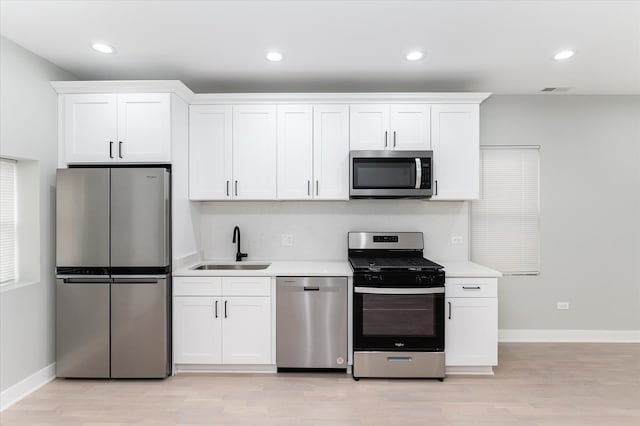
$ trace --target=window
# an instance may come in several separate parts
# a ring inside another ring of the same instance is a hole
[[[471,260],[492,267],[507,275],[531,275],[539,273],[539,147],[501,146],[483,146],[480,152],[480,200],[471,202]]]
[[[16,281],[17,271],[17,204],[16,183],[17,172],[16,161],[0,158],[0,284]]]

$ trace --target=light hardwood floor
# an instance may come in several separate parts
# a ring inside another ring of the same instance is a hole
[[[346,375],[293,373],[273,375],[182,375],[164,380],[121,380],[107,381],[85,380],[56,380],[0,414],[2,426],[34,424],[94,425],[137,424],[158,425],[177,424],[330,425],[640,425],[640,344],[510,344],[499,345],[500,365],[493,376],[448,376],[443,383],[433,380],[363,380],[356,382]]]

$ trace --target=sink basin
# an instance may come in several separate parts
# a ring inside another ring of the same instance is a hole
[[[271,264],[206,264],[191,268],[194,270],[263,270],[269,267]]]

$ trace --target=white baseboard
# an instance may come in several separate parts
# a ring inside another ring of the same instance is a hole
[[[48,383],[55,379],[56,375],[55,362],[54,362],[8,388],[0,393],[0,412],[8,408],[30,394]]]
[[[582,342],[605,343],[640,343],[640,330],[569,330],[547,329],[503,329],[499,331],[499,342]]]

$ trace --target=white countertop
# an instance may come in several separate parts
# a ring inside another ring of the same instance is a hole
[[[469,277],[478,278],[497,278],[502,276],[502,273],[479,264],[468,261],[440,261],[435,259],[431,259],[435,262],[445,267],[445,276],[455,278]]]
[[[174,272],[173,276],[351,276],[353,273],[348,261],[245,261],[239,262],[229,261],[214,260],[198,262],[188,267],[178,269]],[[260,270],[193,270],[192,267],[204,264],[271,264],[268,268]]]
[[[249,261],[237,262],[226,260],[213,260],[196,262],[187,267],[177,269],[173,275],[178,276],[352,276],[353,273],[348,261]],[[487,267],[468,261],[441,261],[433,259],[435,262],[443,266],[447,277],[458,277],[493,278],[502,277],[501,273]],[[260,270],[194,270],[190,268],[204,263],[211,264],[271,264],[268,268]]]

